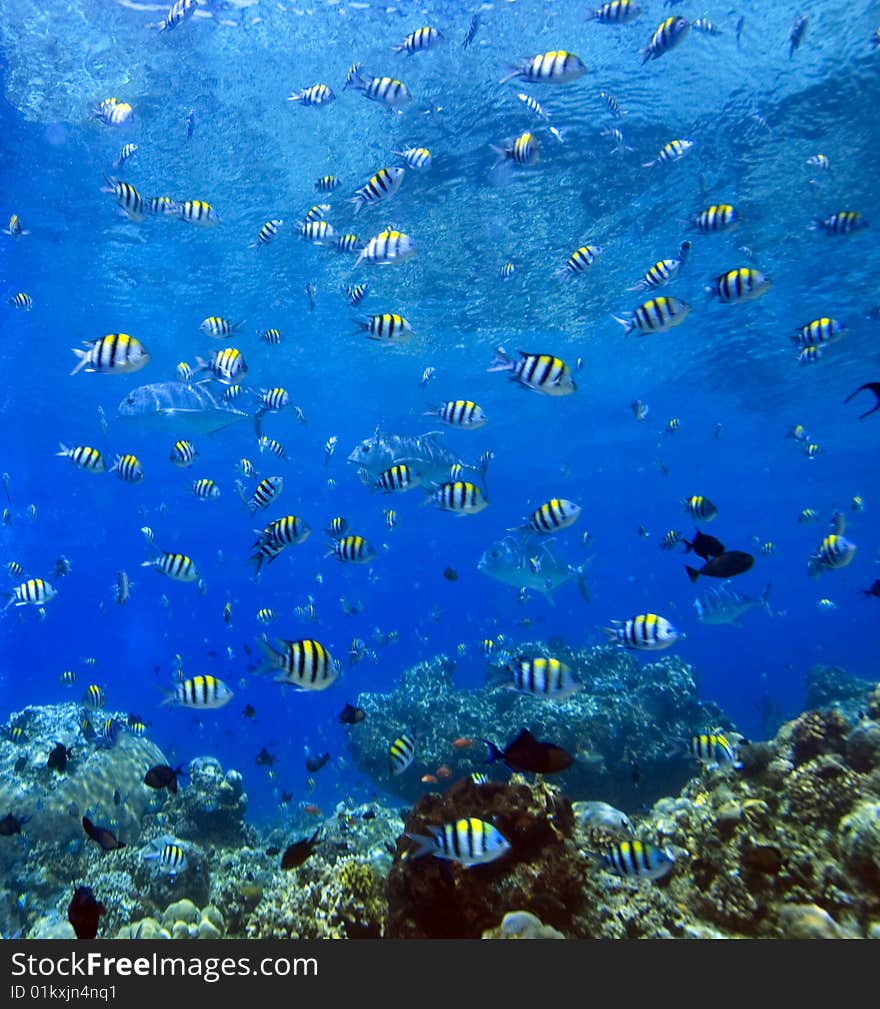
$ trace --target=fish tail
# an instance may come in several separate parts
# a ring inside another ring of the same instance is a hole
[[[612,315],[613,319],[624,327],[624,335],[627,335],[635,328],[632,320],[628,320]]]
[[[493,763],[498,760],[503,758],[503,752],[493,743],[485,739],[480,739],[480,742],[484,743],[487,747],[489,752],[487,757],[482,763]]]
[[[686,565],[686,570],[689,578],[692,583],[696,582],[699,576],[699,571],[696,569]]]
[[[772,581],[769,580],[761,596],[761,604],[770,616],[774,615],[769,604],[769,598],[772,587]]]
[[[492,372],[511,370],[513,365],[513,359],[507,353],[503,346],[498,346],[495,351],[495,357],[487,371]]]
[[[579,570],[577,578],[577,587],[582,598],[586,603],[590,604],[592,601],[590,593],[583,572]]]
[[[74,375],[84,368],[89,358],[89,352],[78,348],[72,348],[73,351],[80,359],[78,363],[70,373],[71,376]]]
[[[429,836],[407,832],[405,836],[409,839],[417,843],[418,847],[414,851],[407,853],[405,857],[409,860],[417,859],[429,854],[435,850],[435,843],[434,838]]]

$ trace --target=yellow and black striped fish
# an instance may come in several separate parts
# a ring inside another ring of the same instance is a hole
[[[643,163],[643,167],[650,168],[661,163],[670,163],[680,160],[694,145],[694,141],[686,139],[675,139],[666,143],[657,154],[656,158],[649,162]]]
[[[559,275],[576,276],[584,272],[594,263],[597,257],[603,253],[604,248],[598,245],[588,244],[580,247],[573,251],[564,264],[557,272]]]
[[[341,180],[335,175],[329,174],[323,176],[316,180],[314,186],[317,191],[322,192],[332,192],[341,185]]]
[[[56,455],[68,458],[72,464],[90,473],[104,473],[106,469],[105,460],[99,451],[93,447],[81,445],[70,448],[59,442],[60,451]]]
[[[288,457],[285,448],[280,442],[263,434],[258,440],[259,451],[262,453],[269,452],[277,458],[286,460]]]
[[[270,328],[259,332],[260,339],[265,343],[271,345],[279,345],[282,339],[280,331],[276,328]]]
[[[406,837],[418,843],[418,848],[404,856],[409,859],[416,859],[429,854],[468,867],[489,863],[505,855],[511,848],[510,843],[493,824],[474,817],[467,817],[439,826],[428,826],[429,834],[407,833]]]
[[[411,324],[402,316],[396,313],[382,313],[368,316],[359,323],[360,328],[365,331],[371,339],[391,341],[407,337],[413,333]]]
[[[251,248],[260,248],[270,243],[277,237],[279,230],[284,223],[284,219],[270,219],[263,224],[258,233],[256,241],[249,246]]]
[[[383,167],[362,186],[349,201],[354,205],[354,212],[356,215],[363,206],[378,203],[393,196],[400,186],[405,175],[405,169],[396,166],[391,168]]]
[[[537,354],[519,351],[520,360],[513,359],[502,347],[497,347],[496,356],[489,368],[488,372],[511,371],[511,379],[534,391],[551,396],[564,396],[573,393],[577,387],[571,376],[571,372],[566,363],[557,357],[547,354]]]
[[[144,367],[150,360],[150,354],[139,340],[124,333],[111,333],[93,341],[84,341],[85,350],[72,348],[73,352],[80,360],[70,374],[75,374],[84,368],[86,372],[121,373],[133,373]]]
[[[93,710],[97,710],[103,708],[105,701],[105,691],[100,685],[94,684],[89,684],[82,699],[82,703]]]
[[[26,292],[18,292],[9,298],[7,303],[11,306],[19,310],[30,311],[33,305],[33,298]]]
[[[331,102],[335,99],[335,94],[329,86],[323,83],[317,83],[313,85],[294,93],[289,96],[288,101],[297,102],[304,106],[314,106],[319,107],[327,104]]]
[[[375,482],[374,486],[388,493],[395,492],[404,492],[419,485],[421,481],[421,476],[413,470],[409,464],[401,463],[392,466],[380,473]]]
[[[334,542],[328,551],[326,557],[335,556],[340,562],[357,563],[368,563],[375,554],[375,550],[367,540],[359,535],[353,534],[348,534]]]
[[[422,147],[411,147],[401,150],[395,150],[391,153],[404,158],[408,167],[416,171],[426,171],[431,167],[432,161],[432,155],[429,149]]]
[[[530,165],[536,162],[539,156],[539,142],[531,131],[525,131],[514,139],[510,147],[505,148],[492,145],[493,150],[499,155],[499,162],[507,160],[523,166]]]
[[[306,221],[300,223],[299,230],[300,236],[310,242],[317,245],[324,244],[333,240],[337,237],[336,229],[328,222],[322,219]]]
[[[169,706],[179,706],[197,709],[213,709],[220,708],[231,700],[233,693],[223,681],[211,675],[197,676],[184,680],[167,693],[162,703]]]
[[[401,44],[391,47],[394,53],[406,52],[409,56],[419,51],[425,51],[440,43],[443,39],[443,35],[435,28],[430,26],[424,26],[409,34]]]
[[[132,454],[117,454],[110,471],[115,472],[120,480],[131,483],[138,483],[144,479],[144,474],[140,462],[136,456]]]
[[[372,238],[360,250],[354,265],[358,266],[362,262],[379,265],[395,264],[404,261],[412,256],[416,251],[416,245],[410,235],[389,227]]]
[[[809,558],[808,565],[808,574],[814,578],[826,570],[835,570],[846,566],[853,560],[857,548],[853,543],[841,535],[831,534],[823,538],[814,555]]]
[[[332,537],[337,538],[344,536],[350,527],[349,521],[345,518],[341,516],[335,516],[329,522],[325,530],[326,534]]]
[[[569,500],[554,498],[542,504],[529,516],[528,525],[533,531],[544,534],[557,532],[570,526],[575,522],[581,513],[581,506]]]
[[[469,400],[455,400],[441,403],[436,409],[424,412],[423,416],[436,416],[445,423],[453,427],[469,429],[475,429],[484,425],[488,419],[482,408],[474,402]]]
[[[222,349],[215,351],[207,361],[197,356],[198,370],[209,370],[217,380],[228,385],[232,385],[247,372],[248,368],[242,353],[236,347],[226,347]]]
[[[671,646],[678,640],[680,633],[667,619],[652,613],[636,615],[624,621],[612,621],[612,626],[604,629],[610,641],[625,649],[648,650],[661,650]]]
[[[407,86],[397,79],[386,76],[363,78],[358,70],[351,79],[350,84],[367,98],[391,109],[398,110],[408,103],[412,99]]]
[[[181,553],[163,551],[161,555],[149,561],[142,562],[141,566],[154,567],[168,577],[174,580],[184,582],[195,582],[199,577],[195,564],[189,556]]]
[[[736,755],[735,750],[725,736],[719,733],[704,733],[691,737],[688,746],[690,755],[696,759],[710,766],[716,766],[736,763]]]
[[[168,195],[150,197],[145,201],[144,206],[145,211],[152,216],[178,216],[180,209],[179,204]]]
[[[810,226],[811,230],[824,230],[828,235],[847,234],[868,226],[868,223],[858,211],[841,211],[830,215],[823,219],[815,219]]]
[[[243,325],[243,322],[235,322],[223,317],[210,316],[203,320],[199,327],[202,332],[214,338],[229,337]]]
[[[654,880],[662,878],[672,870],[676,859],[667,851],[639,841],[619,841],[604,852],[601,857],[605,868],[619,876],[634,878]]]
[[[520,692],[558,700],[566,699],[579,689],[580,685],[573,676],[569,666],[554,657],[538,657],[530,658],[520,656],[508,663],[508,669],[513,676],[512,688]]]
[[[686,319],[691,310],[691,306],[685,302],[671,296],[658,295],[640,305],[624,317],[612,317],[624,327],[624,336],[634,331],[640,335],[663,333],[680,324]]]
[[[599,7],[589,12],[586,16],[588,20],[594,20],[607,24],[626,24],[636,19],[641,13],[641,7],[633,0],[610,0]]]
[[[283,649],[276,649],[263,637],[261,643],[266,654],[268,669],[275,669],[279,671],[274,681],[308,691],[321,691],[332,685],[339,673],[339,667],[323,644],[313,639],[302,639],[294,641],[282,641]]]
[[[718,509],[716,505],[706,497],[701,495],[693,495],[683,501],[683,505],[686,512],[696,519],[707,521],[711,521],[718,515]]]
[[[725,303],[732,303],[750,301],[759,298],[771,288],[772,282],[761,272],[753,268],[740,267],[729,270],[715,278],[712,285],[705,288],[707,293]]]
[[[680,247],[679,257],[657,261],[653,266],[648,269],[638,283],[627,290],[647,290],[661,286],[671,282],[677,275],[691,248],[691,243],[685,240]]]
[[[216,499],[220,497],[221,493],[220,489],[212,479],[208,478],[199,478],[193,482],[192,489],[193,495],[203,500],[212,499]]]
[[[346,233],[338,236],[336,244],[337,251],[341,253],[357,253],[361,251],[362,245],[361,241],[357,235],[353,233]],[[361,287],[367,285],[357,285]]]
[[[519,78],[530,83],[563,84],[576,80],[587,72],[587,68],[578,56],[565,50],[553,50],[522,60],[517,66],[511,66],[510,72],[498,82],[503,84],[515,78]]]
[[[106,178],[106,185],[102,187],[101,192],[113,194],[122,212],[132,220],[137,221],[143,220],[145,212],[144,201],[136,188],[127,182]]]
[[[365,283],[354,285],[348,285],[344,288],[349,304],[353,307],[357,307],[365,297],[369,289],[369,285]]]
[[[212,227],[220,222],[220,216],[210,203],[200,200],[189,200],[178,204],[178,215],[182,220],[200,227]]]
[[[270,522],[261,532],[259,542],[268,542],[284,545],[301,544],[307,540],[311,532],[311,528],[303,519],[295,515],[288,515]]]
[[[461,515],[473,515],[478,513],[488,506],[489,501],[480,488],[471,482],[458,480],[441,484],[439,488],[432,494],[430,498],[439,509]]]
[[[409,732],[404,732],[393,740],[389,747],[389,768],[392,775],[398,775],[402,773],[412,764],[415,753],[415,739],[413,734]]]
[[[709,206],[696,215],[690,222],[696,229],[705,234],[729,230],[740,222],[740,218],[735,208],[727,203]]]
[[[257,486],[251,498],[246,502],[252,514],[267,507],[280,495],[283,489],[283,476],[271,476],[262,479]]]
[[[192,465],[198,453],[194,444],[190,441],[185,439],[176,441],[170,453],[170,461],[176,466],[183,468],[188,467]]]
[[[792,338],[794,343],[801,347],[810,347],[837,342],[841,338],[845,327],[838,320],[826,317],[820,317],[798,328]]]
[[[690,22],[683,17],[669,16],[662,21],[653,34],[647,46],[640,51],[643,65],[650,60],[659,58],[681,43],[690,29]]]

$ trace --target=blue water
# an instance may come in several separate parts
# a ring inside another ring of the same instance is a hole
[[[205,10],[172,33],[146,28],[164,12],[111,4],[32,4],[3,3],[0,220],[16,212],[31,235],[0,241],[3,469],[10,474],[10,524],[0,529],[0,561],[16,560],[60,590],[40,622],[33,607],[8,608],[0,621],[0,719],[24,705],[79,697],[88,681],[104,684],[111,709],[137,711],[175,762],[207,753],[244,772],[254,820],[276,814],[279,788],[324,805],[380,788],[355,770],[336,714],[362,690],[391,690],[406,666],[465,644],[455,675],[462,687],[480,684],[486,667],[477,642],[501,631],[511,642],[559,637],[576,647],[600,642],[607,622],[654,610],[686,632],[673,651],[698,669],[703,699],[717,701],[748,737],[761,733],[760,704],[766,694],[789,716],[802,709],[808,667],[822,661],[875,679],[877,601],[858,594],[877,578],[880,416],[856,420],[872,397],[842,402],[861,382],[878,380],[878,323],[865,314],[880,302],[874,108],[880,84],[876,5],[812,0],[807,38],[789,60],[787,34],[800,8],[753,3],[675,6],[676,14],[710,16],[724,31],[718,38],[691,33],[678,48],[642,67],[636,53],[668,10],[655,1],[632,27],[584,22],[584,4],[485,4],[474,44],[459,48],[473,10],[461,5],[323,4],[306,13],[289,2]],[[175,365],[218,348],[198,327],[209,314],[248,320],[231,342],[247,356],[249,389],[283,384],[309,420],[301,427],[289,409],[264,423],[292,457],[286,464],[260,455],[247,423],[195,440],[200,454],[192,470],[178,471],[167,459],[173,440],[115,420],[117,402],[140,383],[173,380]],[[375,429],[416,434],[441,426],[422,412],[454,397],[477,400],[491,420],[477,432],[447,431],[443,440],[467,462],[491,449],[489,508],[461,519],[421,505],[421,491],[391,499],[365,490],[345,456]],[[721,512],[707,530],[740,550],[776,543],[734,587],[757,596],[771,580],[773,616],[751,611],[739,627],[701,627],[691,605],[706,580],[691,587],[680,554],[657,548],[667,529],[694,530],[680,502],[692,493],[710,496]],[[552,495],[577,500],[584,513],[555,543],[572,565],[589,560],[590,605],[568,584],[548,603],[481,576],[475,565],[489,544]],[[318,637],[343,661],[355,635],[378,649],[379,661],[357,664],[323,695],[294,694],[246,671],[259,657],[260,605],[282,614],[269,631],[278,638]],[[368,238],[390,222],[414,236],[419,252],[403,265],[374,268],[298,240],[294,224],[314,202],[330,202],[332,223]],[[684,324],[666,334],[625,338],[612,317],[645,299],[627,290],[656,259],[673,256],[686,236],[695,247],[679,278],[665,291],[695,306]],[[209,200],[223,220],[208,231],[171,219],[124,220],[101,186],[124,142],[141,149],[119,175],[147,195]],[[584,360],[575,396],[546,398],[487,371],[497,345]],[[120,330],[139,338],[153,360],[137,375],[70,374],[74,346]],[[409,172],[394,200],[354,216],[346,199],[401,147],[427,145],[435,158],[429,173]],[[510,61],[560,46],[578,53],[590,72],[562,88],[498,83]],[[213,672],[236,691],[225,709],[200,713],[159,707],[178,652],[188,675]],[[247,561],[255,527],[291,511],[312,525],[310,540],[283,553],[255,583]],[[139,455],[147,478],[136,486],[81,472],[55,455],[59,442]],[[405,80],[414,99],[398,118],[342,84],[353,61]],[[702,289],[717,273],[752,264],[775,282],[764,298],[742,306],[709,302]],[[286,480],[281,501],[254,521],[233,490],[240,457]],[[325,556],[324,525],[339,513],[380,549],[372,566],[347,567]],[[806,565],[838,507],[858,553],[850,567],[808,579]],[[815,365],[799,365],[791,331],[824,314],[844,321],[848,331]],[[191,554],[207,587],[173,583],[150,568],[141,526],[152,527],[159,547]],[[375,344],[356,329],[360,314],[398,310],[416,330],[405,348]],[[538,164],[494,173],[492,148],[530,127],[541,141]],[[735,203],[744,223],[728,235],[691,235],[682,222],[712,202]],[[874,226],[835,238],[808,229],[812,219],[853,208]],[[447,37],[437,50],[408,57],[388,49],[421,24],[435,24]],[[587,275],[565,282],[553,272],[587,240],[606,248]],[[114,130],[92,117],[92,105],[111,94],[134,106],[134,124]],[[286,96],[321,80],[338,95],[326,109],[296,107]],[[669,139],[696,141],[680,163],[642,168]],[[564,146],[515,97],[522,90],[539,99],[564,133]],[[333,754],[309,793],[302,747]],[[196,501],[189,488],[197,476],[212,476],[224,492],[219,501]],[[340,286],[367,279],[373,289],[359,311],[348,308]],[[280,237],[259,252],[249,248],[265,220],[285,219]],[[812,460],[784,433],[799,422],[823,450]],[[274,782],[253,761],[264,745],[279,756]],[[633,153],[615,154],[601,130],[618,125]],[[118,570],[134,581],[127,607],[112,600]],[[4,300],[22,289],[35,299],[30,313],[15,312]],[[610,91],[629,114],[614,122],[597,92]],[[315,626],[292,615],[311,593],[320,620]],[[328,199],[312,183],[331,171],[344,185]],[[255,333],[272,325],[284,334],[280,347],[262,345]],[[400,632],[397,644],[374,646],[373,630]],[[341,596],[366,604],[362,615],[343,616]],[[804,164],[820,150],[832,163],[825,174]],[[66,579],[51,577],[59,553],[73,563]],[[629,409],[637,398],[651,407],[644,424]],[[387,531],[382,510],[396,508],[400,525]],[[57,682],[68,667],[80,676],[70,690]],[[819,511],[816,524],[797,523],[804,506]],[[334,434],[339,446],[325,468],[324,443]],[[497,270],[510,259],[517,273],[503,284]],[[438,376],[426,389],[418,381],[428,365]],[[106,438],[97,425],[99,405],[111,424]],[[662,433],[669,417],[682,421],[676,435]],[[303,289],[318,285],[314,313]],[[733,26],[745,15],[739,48]]]

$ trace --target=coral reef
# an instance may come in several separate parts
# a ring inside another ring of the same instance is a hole
[[[602,798],[625,809],[637,808],[648,797],[676,792],[693,772],[695,765],[683,759],[670,760],[667,753],[671,742],[685,740],[709,726],[730,726],[716,706],[700,702],[694,669],[672,655],[647,664],[630,653],[606,645],[574,651],[557,642],[551,653],[569,665],[583,688],[564,701],[547,700],[510,690],[510,676],[502,666],[493,667],[486,687],[466,691],[453,685],[454,662],[442,655],[406,670],[392,694],[361,693],[357,702],[369,716],[349,732],[349,746],[358,765],[393,793],[413,802],[427,790],[420,777],[446,765],[456,778],[476,769],[484,770],[485,747],[479,742],[469,751],[452,747],[455,738],[489,739],[502,747],[526,726],[537,738],[550,739],[575,755],[573,766],[553,779],[571,798]],[[398,776],[390,774],[387,751],[392,740],[408,727],[416,733],[416,754],[412,767]],[[533,643],[517,649],[524,655],[551,655],[546,644]],[[499,765],[488,769],[491,778],[507,777],[506,769]]]
[[[193,760],[187,768],[188,777],[187,786],[179,791],[172,819],[175,833],[181,837],[197,839],[201,845],[210,846],[233,847],[253,842],[255,837],[245,820],[248,802],[240,772],[231,769],[224,774],[220,762],[211,757],[200,757]]]
[[[406,820],[406,832],[427,835],[429,826],[441,826],[463,817],[475,817],[495,825],[512,846],[504,856],[487,864],[466,867],[452,861],[429,856],[411,858],[414,843],[406,837],[398,838],[396,858],[387,879],[388,914],[384,935],[391,938],[481,938],[485,931],[496,926],[510,907],[521,908],[539,916],[542,921],[566,932],[583,899],[581,859],[573,842],[574,820],[570,803],[558,790],[543,783],[529,785],[517,775],[509,786],[496,782],[478,786],[469,777],[458,782],[441,795],[432,793],[421,798]]]
[[[562,939],[566,938],[562,933],[550,926],[544,925],[537,917],[526,911],[513,911],[506,914],[502,920],[501,924],[495,928],[484,931],[482,935],[482,939]]]
[[[153,917],[144,918],[118,930],[115,939],[214,939],[223,937],[225,930],[224,916],[213,904],[200,909],[188,899],[181,899],[169,905],[161,915],[159,920]]]
[[[854,717],[857,709],[865,707],[867,694],[875,687],[874,683],[854,677],[842,668],[830,665],[816,664],[810,668],[807,675],[805,707],[811,709],[838,707],[850,718]]]

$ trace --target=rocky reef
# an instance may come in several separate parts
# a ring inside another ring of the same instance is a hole
[[[488,739],[502,747],[526,727],[539,739],[550,739],[576,756],[573,766],[553,779],[571,798],[601,798],[626,808],[636,808],[650,797],[678,790],[694,771],[693,762],[668,757],[671,742],[684,741],[709,726],[730,727],[730,722],[716,705],[699,701],[697,676],[691,666],[672,655],[648,663],[622,650],[607,645],[573,651],[561,644],[551,650],[545,644],[535,643],[518,648],[521,655],[554,656],[569,665],[583,688],[564,701],[548,700],[514,691],[509,686],[511,676],[500,666],[491,667],[486,687],[466,691],[454,685],[454,662],[442,655],[406,670],[391,694],[361,693],[357,702],[369,716],[349,731],[349,747],[358,765],[389,791],[413,802],[431,787],[420,782],[423,774],[459,777],[480,769],[499,779],[508,777],[505,767],[488,768],[482,763],[488,750],[478,740]],[[387,751],[391,742],[407,728],[416,734],[416,754],[412,765],[402,775],[391,775]],[[451,742],[461,737],[478,741],[472,749],[456,749]]]

